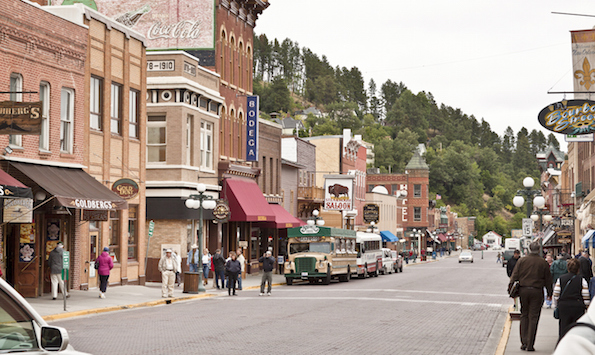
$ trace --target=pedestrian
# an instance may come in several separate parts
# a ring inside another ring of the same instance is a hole
[[[499,252],[498,252],[497,257],[497,263],[501,263],[503,261],[501,260],[502,254]]]
[[[217,249],[215,254],[213,257],[213,261],[215,272],[214,283],[213,287],[220,289],[224,288],[225,282],[225,268],[226,262],[221,253],[220,249]],[[221,280],[221,286],[219,286],[219,280]]]
[[[520,289],[519,293],[521,306],[520,328],[521,350],[535,351],[534,346],[538,323],[544,299],[543,287],[547,288],[547,297],[551,299],[552,293],[552,276],[548,264],[539,254],[540,247],[539,243],[532,242],[529,247],[530,253],[517,261],[510,278],[509,289],[515,281],[519,281]]]
[[[568,272],[567,267],[567,260],[565,259],[563,254],[559,254],[556,260],[552,263],[550,267],[550,271],[552,274],[553,283],[555,284],[556,282],[560,277]]]
[[[583,251],[581,255],[578,259],[580,263],[580,270],[579,275],[582,277],[589,283],[591,279],[593,276],[593,274],[589,253],[585,251]]]
[[[512,274],[516,264],[520,257],[520,252],[518,249],[513,252],[513,256],[507,263],[507,274],[509,278]]]
[[[241,271],[241,267],[240,263],[237,259],[236,253],[232,251],[229,255],[229,258],[226,263],[225,268],[226,273],[228,277],[228,295],[232,296],[232,288],[233,290],[233,296],[236,296],[236,284],[238,275]]]
[[[187,260],[187,264],[189,267],[189,271],[192,272],[198,272],[198,266],[199,258],[198,245],[194,243],[191,247],[191,249],[188,253]]]
[[[48,263],[50,270],[51,287],[52,297],[53,301],[57,299],[58,285],[60,288],[60,292],[67,298],[71,297],[65,287],[64,280],[62,279],[63,259],[63,242],[58,242],[55,248],[49,253]]]
[[[551,309],[552,305],[552,300],[547,298],[546,291],[547,293],[545,286],[543,289],[546,308]],[[551,271],[551,266],[553,263],[553,259],[552,254],[548,252],[546,255],[545,259],[548,264],[548,265],[550,268],[550,273]],[[555,281],[553,280],[553,284],[555,284]],[[552,279],[553,279],[553,275],[552,274]]]
[[[105,295],[108,284],[108,280],[110,275],[110,272],[113,267],[113,261],[109,254],[109,247],[105,246],[101,254],[95,261],[99,277],[100,283],[100,291],[99,298],[106,299]]]
[[[203,281],[204,285],[207,285],[208,283],[209,272],[211,263],[211,256],[209,253],[208,249],[205,248],[203,251],[202,261],[203,273],[203,277],[204,277]]]
[[[240,290],[242,290],[242,276],[245,270],[245,263],[246,263],[244,255],[243,257],[243,252],[242,248],[238,248],[237,251],[237,259],[240,263],[241,267],[241,271],[237,279],[238,285],[237,289]]]
[[[177,262],[172,254],[172,249],[167,249],[165,253],[161,258],[158,264],[158,269],[162,274],[162,297],[166,298],[169,297],[174,297],[174,286],[177,269]]]
[[[268,281],[267,296],[271,296],[272,284],[272,272],[274,268],[275,262],[271,252],[267,251],[263,256],[259,258],[259,262],[263,262],[263,274],[261,279],[260,292],[260,296],[264,296],[265,285]]]
[[[566,260],[570,259],[571,257],[571,255],[567,253],[567,252],[566,248],[562,248],[561,254],[563,259]]]
[[[559,340],[563,337],[569,329],[571,325],[579,319],[585,312],[590,302],[589,290],[587,282],[581,277],[577,277],[580,269],[580,262],[576,259],[572,259],[567,262],[568,273],[564,274],[556,281],[553,292],[554,307],[558,307],[559,321]]]
[[[181,282],[181,258],[176,252],[172,250],[172,256],[176,263],[175,280],[176,286],[179,287]]]

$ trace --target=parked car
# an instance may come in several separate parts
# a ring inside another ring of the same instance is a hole
[[[379,271],[384,275],[388,273],[391,274],[395,269],[395,258],[394,260],[391,251],[393,250],[386,248],[382,248],[382,267]]]
[[[503,260],[502,265],[504,268],[507,264],[508,260],[510,260],[514,255],[514,250],[507,250],[503,251]]]
[[[395,272],[403,272],[403,256],[395,251],[393,250],[391,250],[391,252],[392,256],[395,261]]]
[[[459,256],[459,263],[464,262],[462,261],[474,263],[473,262],[473,256],[470,250],[465,250],[461,252]]]
[[[49,326],[24,298],[11,286],[4,280],[0,278],[0,353],[10,353],[15,352],[30,354],[48,354],[53,353],[65,355],[84,355],[85,353],[75,351],[69,343],[69,337],[67,332],[64,328],[53,326]]]

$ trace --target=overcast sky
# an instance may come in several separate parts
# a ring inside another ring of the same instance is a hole
[[[504,0],[500,1],[462,0],[408,0],[269,0],[270,5],[257,20],[256,34],[266,34],[269,40],[288,38],[319,55],[326,55],[331,65],[350,68],[356,65],[362,73],[367,87],[371,78],[375,79],[378,89],[387,79],[403,83],[414,93],[421,91],[431,92],[437,103],[459,108],[465,113],[487,121],[495,132],[502,136],[506,127],[511,126],[516,133],[523,126],[529,130],[541,128],[546,135],[550,133],[539,125],[537,118],[539,111],[549,104],[564,99],[563,94],[548,94],[548,91],[572,91],[572,64],[570,31],[590,29],[595,25],[595,17],[560,15],[551,12],[558,12],[595,15],[595,2],[580,0]],[[562,148],[566,147],[563,136],[558,135]]]

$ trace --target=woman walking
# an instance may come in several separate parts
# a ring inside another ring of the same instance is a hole
[[[109,247],[105,246],[101,255],[95,260],[97,270],[99,275],[100,285],[100,291],[99,298],[104,299],[106,290],[108,285],[108,281],[111,269],[113,268],[113,263],[112,259],[109,255]]]
[[[559,321],[559,340],[563,337],[569,329],[571,325],[575,322],[585,313],[586,309],[590,302],[589,290],[587,282],[582,277],[578,276],[580,268],[580,262],[576,259],[569,259],[567,262],[568,273],[561,276],[556,282],[554,287],[553,296],[554,307],[558,307]]]
[[[211,256],[209,253],[208,249],[205,248],[203,251],[202,261],[203,273],[203,281],[204,285],[207,285],[208,283],[209,272],[211,264]]]
[[[233,289],[233,295],[236,296],[236,284],[238,275],[241,271],[241,265],[237,258],[236,253],[232,251],[230,254],[230,259],[226,263],[226,273],[228,277],[228,295],[232,295],[232,287]]]

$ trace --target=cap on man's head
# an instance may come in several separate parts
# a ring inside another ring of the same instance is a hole
[[[56,245],[59,246],[59,245],[63,245],[63,242],[62,241],[58,241]]]
[[[172,253],[172,249],[168,248],[167,250],[166,248],[166,253]]]
[[[272,253],[271,251],[267,251],[266,253],[269,257],[270,255],[271,257]]]
[[[109,252],[109,246],[108,248],[107,246],[103,248],[103,251],[108,252]]]
[[[198,245],[196,244],[192,244],[191,249],[197,249],[198,247]]]

